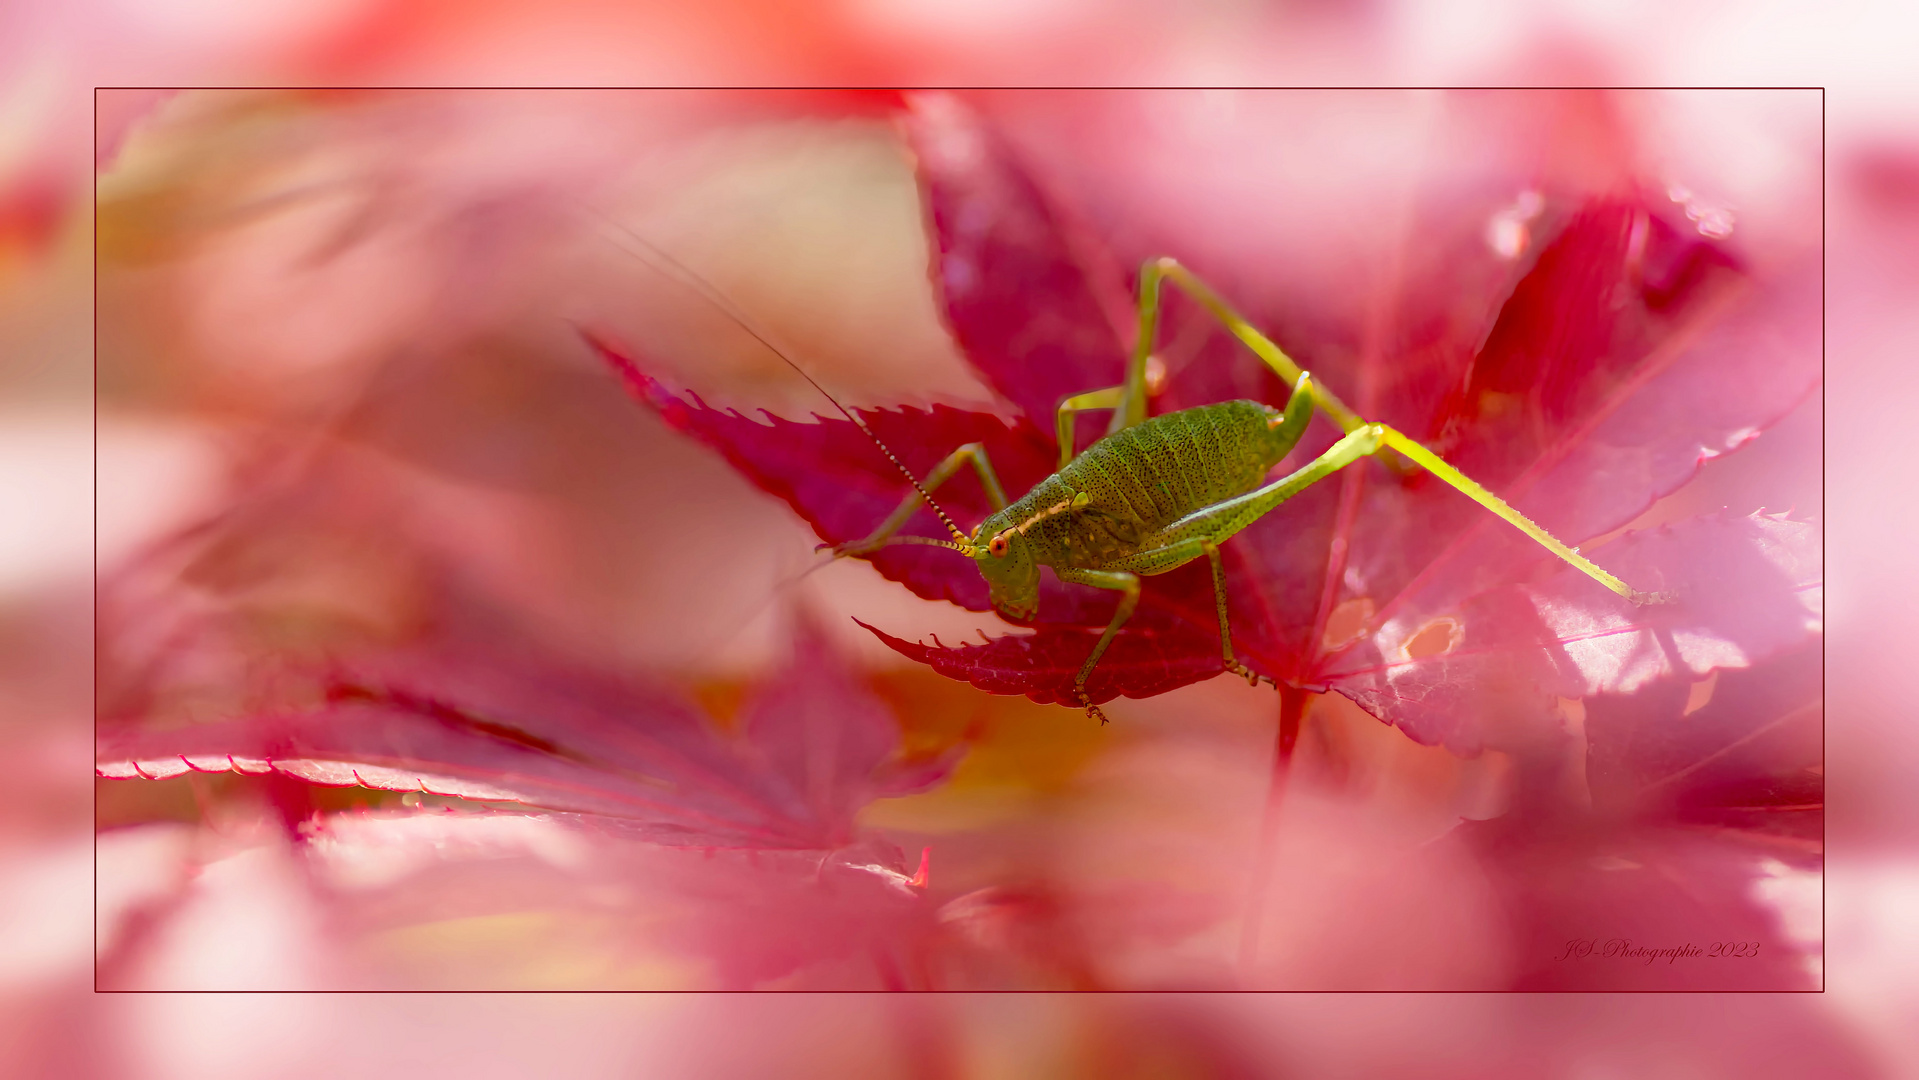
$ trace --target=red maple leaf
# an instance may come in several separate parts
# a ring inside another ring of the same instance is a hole
[[[1436,229],[1423,277],[1404,286],[1394,340],[1357,356],[1324,326],[1278,343],[1365,414],[1414,435],[1570,544],[1612,532],[1691,479],[1703,460],[1734,449],[1788,412],[1819,380],[1817,274],[1749,275],[1734,252],[1693,229],[1670,202],[1630,184],[1603,194],[1547,191],[1535,199],[1529,258],[1508,268],[1473,229]],[[1416,739],[1471,753],[1484,743],[1473,705],[1495,690],[1534,712],[1551,711],[1554,698],[1633,689],[1658,676],[1740,666],[1798,642],[1817,627],[1817,527],[1780,516],[1720,517],[1612,541],[1587,553],[1642,590],[1670,590],[1677,603],[1637,609],[1563,564],[1435,478],[1367,461],[1298,495],[1224,546],[1238,656],[1257,673],[1312,690],[1337,690]],[[983,441],[1009,494],[1027,490],[1053,467],[1053,409],[1063,396],[1120,382],[1129,347],[1122,268],[1167,250],[1106,250],[1052,200],[1006,142],[968,109],[946,99],[923,99],[905,117],[931,231],[935,279],[947,323],[972,367],[1019,411],[1013,422],[956,409],[862,412],[865,421],[918,476],[963,442]],[[668,391],[618,347],[595,342],[641,397],[799,512],[829,544],[862,537],[899,501],[905,483],[846,420],[761,424]],[[962,647],[919,644],[873,630],[895,650],[989,691],[1072,704],[1072,679],[1117,602],[1111,595],[1046,577],[1034,632]],[[1221,672],[1211,575],[1202,560],[1155,579],[1085,687],[1093,701],[1153,695]],[[1284,387],[1193,306],[1171,300],[1160,350],[1172,374],[1151,407],[1156,414],[1235,396],[1283,402]],[[874,555],[876,569],[922,596],[987,611],[985,587],[967,560],[934,548],[894,547]],[[989,512],[979,485],[962,476],[937,493],[952,518],[967,526]],[[1317,421],[1281,472],[1323,451],[1339,433]],[[1302,318],[1245,305],[1255,325],[1281,328]],[[905,531],[940,536],[936,520],[923,510]]]

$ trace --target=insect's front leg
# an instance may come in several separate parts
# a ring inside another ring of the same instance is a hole
[[[1005,494],[982,444],[976,442],[959,447],[930,472],[921,483],[929,494],[969,463],[975,468],[990,503],[996,512],[1007,505]],[[924,538],[895,536],[923,502],[918,491],[910,491],[900,504],[874,531],[865,538],[830,546],[835,557],[861,556],[893,543],[923,543]]]
[[[1118,386],[1088,392],[1063,399],[1056,411],[1056,428],[1059,451],[1059,468],[1064,469],[1074,456],[1075,446],[1075,419],[1078,412],[1117,409],[1122,405],[1125,386]]]

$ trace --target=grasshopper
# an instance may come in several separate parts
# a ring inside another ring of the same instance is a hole
[[[912,486],[895,510],[863,539],[829,546],[835,557],[861,557],[895,543],[948,548],[976,561],[995,610],[1017,623],[1037,614],[1041,565],[1051,567],[1059,579],[1122,593],[1112,617],[1075,677],[1074,692],[1090,717],[1107,720],[1085,691],[1087,679],[1139,603],[1141,577],[1163,574],[1204,556],[1211,563],[1224,669],[1256,683],[1258,676],[1238,660],[1233,647],[1220,545],[1301,490],[1368,456],[1389,453],[1424,468],[1618,595],[1638,604],[1668,602],[1668,594],[1639,592],[1587,559],[1424,446],[1390,427],[1361,418],[1235,311],[1216,291],[1172,258],[1149,259],[1139,274],[1137,340],[1121,385],[1069,396],[1056,407],[1060,468],[1019,499],[1009,502],[982,443],[959,446],[920,481],[866,424],[764,335],[722,294],[663,251],[628,231],[646,251],[645,258],[703,295],[792,368],[871,440]],[[1274,372],[1290,390],[1284,409],[1245,399],[1205,405],[1147,418],[1148,372],[1157,335],[1162,287],[1168,281],[1185,291]],[[969,465],[976,473],[995,511],[968,534],[959,528],[933,498],[932,492]],[[1315,411],[1323,413],[1345,433],[1323,454],[1284,477],[1266,484],[1265,477],[1298,443]],[[1079,412],[1112,411],[1107,435],[1075,455],[1075,418]],[[932,510],[953,539],[897,534],[923,502]]]
[[[1635,604],[1664,601],[1665,595],[1639,592],[1587,559],[1429,450],[1391,427],[1362,419],[1236,312],[1211,287],[1170,257],[1147,260],[1139,275],[1138,336],[1122,385],[1070,396],[1056,410],[1060,468],[1019,499],[1009,502],[981,443],[959,446],[920,482],[902,467],[914,489],[868,537],[831,547],[835,557],[863,556],[889,544],[925,544],[948,548],[974,560],[987,583],[993,608],[1016,622],[1037,614],[1040,566],[1050,566],[1060,580],[1121,592],[1116,611],[1075,677],[1074,692],[1090,716],[1107,720],[1084,690],[1090,674],[1139,603],[1141,577],[1165,573],[1203,556],[1211,563],[1224,669],[1256,683],[1258,676],[1239,661],[1233,647],[1220,545],[1305,488],[1368,456],[1390,452],[1424,468],[1515,527],[1563,560]],[[1227,401],[1147,418],[1148,371],[1158,327],[1162,285],[1169,281],[1184,290],[1284,381],[1291,393],[1283,410],[1250,400]],[[975,470],[995,511],[970,534],[962,532],[933,501],[931,492],[969,464]],[[1345,434],[1321,455],[1285,477],[1266,484],[1265,477],[1299,442],[1315,409],[1337,424]],[[1074,417],[1082,411],[1112,410],[1108,434],[1075,456]],[[953,536],[950,540],[896,534],[924,501]]]

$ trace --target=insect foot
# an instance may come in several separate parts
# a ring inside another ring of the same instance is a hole
[[[1096,705],[1092,703],[1089,696],[1082,690],[1078,694],[1081,703],[1089,717],[1098,719],[1102,726],[1106,725],[1109,721],[1103,712]]]
[[[1263,677],[1235,659],[1226,663],[1225,670],[1230,673],[1246,679],[1250,686],[1257,686]]]

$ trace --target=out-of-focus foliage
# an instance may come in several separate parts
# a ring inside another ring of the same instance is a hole
[[[866,439],[844,421],[762,423],[718,406],[820,408],[812,390],[623,242],[665,245],[786,339],[922,472],[959,441],[984,440],[1010,484],[1030,483],[1052,459],[1015,354],[1074,384],[1113,380],[1126,316],[1124,259],[1174,249],[1058,183],[1021,123],[1046,120],[1058,99],[922,101],[906,126],[885,98],[195,95],[167,104],[106,178],[106,400],[169,402],[221,443],[222,468],[195,514],[101,578],[103,986],[920,989],[1801,987],[1817,985],[1818,777],[1793,740],[1765,742],[1777,714],[1710,712],[1712,688],[1788,674],[1809,627],[1809,526],[1755,504],[1629,534],[1599,549],[1627,576],[1690,587],[1689,606],[1646,619],[1483,532],[1442,490],[1381,471],[1273,520],[1232,566],[1245,593],[1343,633],[1241,617],[1266,670],[1333,687],[1394,721],[1388,728],[1336,694],[1307,710],[1275,787],[1272,696],[1225,682],[1188,686],[1218,663],[1180,575],[1115,651],[1129,690],[1167,693],[1121,704],[1101,731],[1076,712],[983,693],[899,662],[851,619],[954,634],[994,620],[943,552],[808,573],[811,538],[668,424],[722,449],[832,540],[863,533],[901,494]],[[1777,272],[1775,251],[1684,237],[1685,209],[1659,210],[1638,185],[1600,200],[1542,199],[1517,225],[1538,241],[1437,212],[1508,213],[1525,188],[1494,171],[1409,220],[1445,222],[1430,267],[1404,276],[1411,331],[1354,322],[1350,297],[1307,319],[1319,278],[1189,258],[1367,410],[1509,475],[1617,480],[1576,536],[1612,529],[1804,393],[1792,335],[1752,331],[1770,352],[1713,343]],[[1159,406],[1273,388],[1176,307]],[[1451,647],[1411,656],[1386,705],[1362,692],[1355,651],[1443,613],[1468,629]],[[1762,958],[1573,961],[1558,938],[1763,940]],[[1054,586],[1036,636],[1081,655],[1104,600]],[[586,115],[603,144],[545,168],[507,152],[517,123],[550,134]],[[279,335],[248,312],[281,312],[310,329],[390,283],[374,310],[390,333]],[[1544,366],[1550,386],[1515,415],[1486,413],[1518,372]],[[1088,137],[1135,98],[1075,98]],[[1585,349],[1559,368],[1561,290]],[[1642,398],[1677,410],[1648,428],[1619,420]],[[1712,717],[1711,732],[1677,744],[1643,736]],[[1011,663],[997,688],[1035,695],[1032,668]],[[862,329],[837,298],[905,320]],[[984,513],[970,481],[945,504],[958,516]],[[1620,306],[1589,303],[1576,286],[1597,274]],[[1341,498],[1392,528],[1341,526]],[[1744,371],[1711,411],[1679,407]],[[1293,126],[1325,103],[1291,102],[1270,123]],[[936,300],[965,358],[938,341]]]

